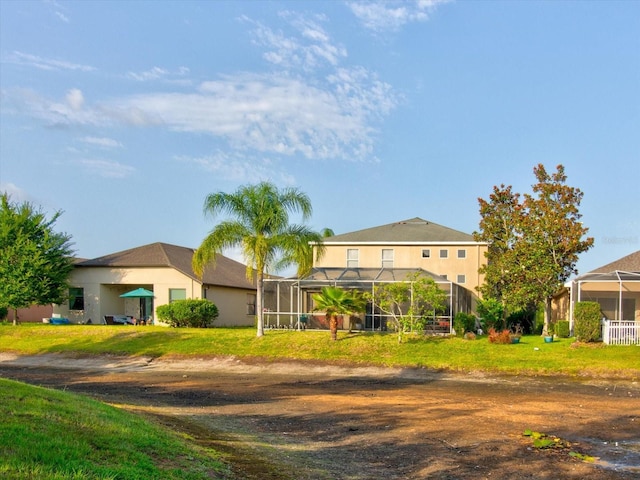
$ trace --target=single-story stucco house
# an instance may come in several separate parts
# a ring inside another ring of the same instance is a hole
[[[249,326],[254,324],[256,293],[256,282],[247,280],[245,265],[222,255],[218,255],[214,266],[206,268],[201,279],[192,270],[192,259],[195,249],[161,243],[154,243],[76,263],[70,277],[69,300],[64,305],[54,305],[53,316],[68,318],[71,323],[105,323],[106,318],[125,316],[141,321],[159,323],[156,318],[156,307],[181,299],[209,299],[217,305],[219,313],[215,326]],[[121,295],[141,287],[154,293],[151,298],[122,298]]]

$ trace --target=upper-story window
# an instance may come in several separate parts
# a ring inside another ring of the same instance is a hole
[[[359,260],[359,250],[357,249],[347,249],[347,268],[358,268]]]
[[[392,249],[382,249],[382,268],[393,268],[394,258],[394,250]]]
[[[448,250],[446,249],[441,249],[439,253],[440,258],[448,258]]]
[[[463,274],[458,274],[457,277],[457,282],[458,284],[462,284],[466,283],[466,276]]]
[[[464,249],[458,249],[457,253],[457,257],[460,259],[465,259],[466,257],[466,250]]]
[[[430,258],[430,249],[423,249],[422,252],[422,258]]]

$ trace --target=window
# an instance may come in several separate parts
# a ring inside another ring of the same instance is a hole
[[[457,283],[460,284],[464,284],[466,281],[466,276],[464,274],[461,274],[457,275]]]
[[[84,310],[84,288],[79,288],[73,287],[69,289],[69,310]]]
[[[246,296],[247,306],[247,315],[255,315],[256,313],[256,294],[250,293],[249,292]]]
[[[446,249],[441,249],[439,254],[440,258],[448,258],[448,250]]]
[[[382,249],[382,268],[393,268],[394,258],[394,250],[392,249]]]
[[[422,252],[422,258],[430,258],[430,249],[423,249]]]
[[[457,256],[459,259],[463,259],[466,258],[466,250],[464,249],[459,249],[457,252]]]
[[[186,289],[169,289],[169,303],[171,303],[177,300],[185,300],[186,298]]]
[[[357,249],[347,249],[347,268],[357,268],[358,266],[359,254],[359,250]]]

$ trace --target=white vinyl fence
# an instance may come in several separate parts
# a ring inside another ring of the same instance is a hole
[[[602,334],[604,343],[614,345],[640,345],[640,322],[630,321],[616,321],[603,319],[603,329]]]

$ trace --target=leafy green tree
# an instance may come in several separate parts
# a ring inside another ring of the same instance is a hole
[[[332,340],[337,340],[338,315],[349,315],[364,312],[366,308],[366,300],[360,292],[356,291],[347,291],[341,288],[332,286],[322,287],[321,293],[317,293],[312,296],[314,303],[314,311],[324,311],[329,319],[330,334]]]
[[[257,286],[256,304],[257,314],[257,337],[264,336],[264,314],[263,310],[264,278],[271,268],[283,268],[294,263],[305,265],[307,250],[300,245],[312,242],[321,243],[322,236],[303,225],[290,224],[289,213],[301,212],[303,221],[311,217],[312,209],[309,197],[297,189],[291,188],[280,189],[268,182],[262,182],[256,185],[241,186],[235,193],[216,192],[209,195],[205,198],[204,213],[213,217],[226,212],[231,218],[220,223],[213,228],[196,251],[193,258],[193,267],[195,272],[201,275],[207,265],[214,264],[216,255],[228,248],[241,247],[247,266],[247,278],[251,280],[256,274]]]
[[[534,194],[524,194],[520,202],[520,194],[514,194],[509,187],[495,187],[489,201],[479,199],[481,217],[480,232],[474,232],[475,240],[488,242],[488,263],[479,270],[485,274],[485,284],[481,290],[484,294],[501,300],[507,309],[513,311],[524,309],[529,310],[540,304],[544,304],[545,314],[543,333],[547,331],[551,314],[552,296],[571,275],[577,273],[576,265],[579,255],[593,246],[593,238],[584,238],[588,230],[580,221],[579,207],[583,196],[582,190],[567,185],[564,167],[558,164],[555,174],[548,174],[543,165],[539,164],[533,169],[537,182],[532,188]]]
[[[404,282],[387,283],[376,286],[372,294],[367,293],[366,297],[381,311],[391,318],[398,336],[398,343],[402,342],[404,333],[423,326],[423,319],[428,316],[434,316],[438,313],[445,310],[447,297],[447,293],[440,289],[433,279],[417,272],[408,276]]]
[[[12,202],[7,194],[1,194],[0,199],[0,279],[0,304],[14,311],[14,325],[18,321],[17,310],[35,305],[44,305],[54,303],[62,303],[68,295],[68,277],[73,268],[73,262],[70,236],[55,232],[53,227],[62,212],[57,212],[48,220],[46,215],[28,202],[20,203]]]
[[[477,302],[477,312],[483,322],[484,326],[487,331],[492,328],[499,330],[504,329],[504,324],[503,320],[504,316],[504,307],[501,301],[494,298],[485,298]]]

